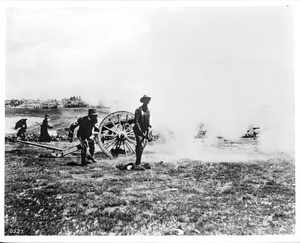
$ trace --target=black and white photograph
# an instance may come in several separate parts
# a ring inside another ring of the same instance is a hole
[[[258,242],[299,242],[300,238],[296,225],[296,160],[295,141],[296,95],[295,90],[296,52],[296,4],[237,4],[205,4],[201,2],[104,1],[47,3],[29,2],[16,3],[12,1],[1,6],[3,43],[2,86],[3,102],[3,154],[1,162],[3,189],[3,233],[1,241],[6,242],[53,240],[60,242],[74,240],[109,242],[115,241],[142,242],[162,241],[166,242],[205,241],[253,242],[252,236]]]

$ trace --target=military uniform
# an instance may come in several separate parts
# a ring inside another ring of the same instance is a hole
[[[79,128],[77,132],[77,136],[79,139],[81,143],[81,163],[83,166],[87,164],[86,163],[87,148],[89,148],[89,152],[88,159],[90,159],[94,162],[96,162],[93,156],[94,156],[95,148],[95,138],[93,134],[99,132],[99,130],[97,126],[98,121],[97,118],[97,113],[95,109],[89,109],[89,111],[88,116],[85,116],[80,118],[70,126],[69,131],[69,138],[73,138],[73,135],[75,128],[79,126]]]
[[[149,127],[151,127],[150,122],[150,111],[147,106],[144,105],[136,109],[135,114],[135,124],[133,129],[135,134],[136,140],[136,160],[135,164],[139,165],[141,164],[141,160],[142,154],[147,142],[149,133]],[[143,103],[147,99],[149,103],[151,99],[151,98],[145,95],[139,100]]]

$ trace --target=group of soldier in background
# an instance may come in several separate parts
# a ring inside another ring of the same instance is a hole
[[[52,140],[50,134],[49,136],[48,128],[53,128],[53,125],[49,123],[50,117],[49,119],[49,114],[46,114],[41,126],[39,140],[41,142],[49,142]],[[17,138],[24,140],[25,140],[26,136],[27,126],[27,119],[21,119],[16,123],[15,128],[16,129],[20,128],[17,133]]]

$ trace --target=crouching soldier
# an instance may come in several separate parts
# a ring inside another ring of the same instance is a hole
[[[17,139],[25,140],[27,127],[27,119],[22,119],[16,123],[15,129],[16,129],[20,128],[17,133]]]
[[[94,163],[98,162],[94,159],[95,145],[95,137],[98,133],[100,129],[96,126],[98,122],[98,114],[96,109],[89,109],[88,111],[88,115],[83,117],[78,118],[78,120],[72,124],[71,125],[69,129],[69,135],[68,133],[69,141],[72,142],[73,140],[73,134],[76,127],[79,126],[79,128],[77,132],[77,136],[80,141],[81,145],[81,163],[82,167],[87,165],[86,158],[94,162]],[[89,147],[89,152],[88,150]]]

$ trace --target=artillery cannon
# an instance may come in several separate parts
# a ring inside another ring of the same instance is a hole
[[[135,149],[136,143],[135,136],[133,131],[134,121],[134,114],[126,111],[118,111],[110,114],[103,118],[99,126],[99,133],[97,137],[96,136],[96,141],[103,152],[105,154],[111,159],[120,157],[124,156],[125,157],[135,154]],[[18,140],[18,142],[41,147],[53,150],[58,152],[51,153],[52,157],[63,157],[68,154],[73,153],[80,149],[80,144],[72,147],[65,150],[44,144],[28,142],[26,141]]]

